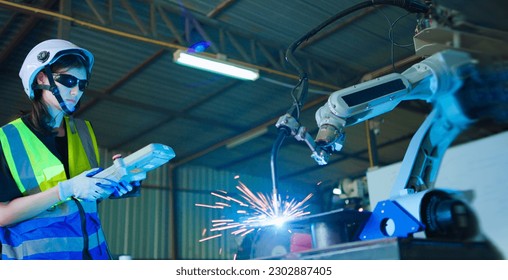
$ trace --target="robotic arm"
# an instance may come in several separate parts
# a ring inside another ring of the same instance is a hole
[[[314,140],[305,129],[292,114],[288,113],[280,117],[275,126],[281,130],[288,132],[299,141],[304,141],[312,151],[311,157],[320,165],[326,165],[331,154],[341,150],[345,139],[345,128],[389,112],[404,100],[423,100],[432,104],[433,109],[412,139],[404,157],[401,168],[388,200],[379,202],[371,215],[360,236],[363,240],[390,236],[405,237],[413,233],[425,230],[427,237],[437,237],[467,239],[477,234],[477,225],[474,217],[461,193],[450,191],[432,190],[444,153],[456,137],[472,123],[482,118],[492,118],[498,121],[508,122],[508,92],[505,87],[508,76],[508,65],[505,60],[498,58],[507,58],[506,41],[489,40],[487,46],[475,43],[484,40],[478,40],[468,32],[459,32],[450,27],[450,10],[438,5],[436,9],[431,9],[432,19],[441,19],[439,28],[432,27],[431,17],[425,14],[421,31],[414,38],[429,37],[424,49],[432,49],[431,53],[421,54],[428,57],[400,74],[394,73],[349,87],[332,93],[326,103],[317,111],[315,116],[319,130]],[[396,231],[392,234],[388,234],[385,229],[387,220],[395,222]],[[450,40],[446,40],[439,49],[431,42],[445,38],[453,38],[453,44],[449,44]],[[493,53],[492,49],[502,50]],[[450,36],[443,36],[442,31]],[[437,36],[434,31],[441,32]]]
[[[336,142],[344,138],[344,128],[375,117],[393,110],[399,103],[405,100],[423,100],[433,103],[448,95],[452,95],[462,86],[464,77],[476,63],[467,53],[449,50],[437,53],[411,67],[401,74],[394,73],[340,90],[333,93],[328,100],[316,113],[316,120],[319,130],[315,141],[317,145],[330,152],[338,152],[343,144],[337,145]],[[450,110],[450,106],[459,107],[451,101],[446,107]],[[460,107],[453,110],[458,112],[454,115],[460,115]]]
[[[492,75],[480,68],[478,62],[467,52],[450,49],[439,52],[416,64],[400,74],[394,73],[340,90],[331,94],[327,102],[316,113],[316,121],[320,129],[314,141],[302,126],[288,114],[281,117],[276,125],[290,127],[292,134],[297,140],[305,141],[312,151],[312,157],[321,165],[327,164],[328,156],[333,152],[340,151],[345,138],[344,128],[391,111],[403,100],[424,100],[433,104],[433,109],[412,139],[404,157],[400,171],[391,192],[390,199],[379,202],[360,235],[360,239],[366,240],[390,236],[405,237],[410,234],[424,230],[428,237],[460,238],[467,239],[477,234],[477,223],[473,214],[465,202],[464,194],[433,189],[443,155],[451,143],[459,134],[480,116],[471,114],[471,106],[477,106],[474,102],[466,101],[465,95],[475,96],[472,100],[483,99],[482,90],[477,90],[483,83],[482,78],[493,77],[489,82],[502,85],[504,75]],[[385,229],[387,219],[395,222],[396,231],[389,235]],[[498,93],[506,99],[506,93],[494,90],[492,94]]]
[[[477,234],[477,223],[462,194],[456,192],[433,190],[442,159],[447,149],[456,137],[472,123],[483,117],[493,118],[499,121],[508,121],[508,114],[500,113],[506,109],[508,99],[507,91],[503,88],[508,70],[507,65],[488,66],[482,65],[467,52],[450,49],[439,52],[414,65],[401,74],[391,74],[335,92],[316,113],[316,121],[320,128],[314,144],[329,153],[339,151],[344,138],[344,128],[375,117],[392,110],[403,100],[424,100],[433,104],[433,109],[413,137],[404,157],[398,176],[391,190],[390,199],[379,202],[361,234],[360,239],[372,239],[389,236],[403,237],[425,229],[427,237],[437,237],[467,239]],[[393,235],[388,235],[384,229],[386,219],[395,221],[397,230]]]
[[[278,120],[276,127],[284,126],[290,129],[291,133],[297,140],[306,142],[312,152],[311,156],[319,165],[326,165],[331,153],[341,151],[345,138],[344,128],[375,117],[393,110],[399,103],[405,100],[424,100],[442,107],[442,113],[447,114],[454,122],[463,123],[469,123],[469,119],[463,114],[458,103],[453,97],[454,93],[462,86],[464,79],[474,68],[476,62],[468,53],[452,50],[448,50],[435,54],[409,68],[401,74],[395,73],[390,74],[334,92],[323,106],[317,110],[315,117],[319,130],[314,141],[305,128],[301,125],[289,114],[284,115]]]

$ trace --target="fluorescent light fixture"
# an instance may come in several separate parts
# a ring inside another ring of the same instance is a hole
[[[232,63],[222,59],[213,58],[193,53],[188,53],[182,50],[178,50],[173,54],[173,58],[176,63],[199,69],[216,73],[231,77],[245,80],[249,80],[253,81],[259,78],[259,70]]]

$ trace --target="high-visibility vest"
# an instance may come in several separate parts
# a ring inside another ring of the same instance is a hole
[[[33,218],[8,226],[0,227],[0,241],[2,245],[2,259],[81,259],[85,258],[100,259],[109,259],[110,257],[97,210],[97,203],[70,199],[53,206]],[[68,179],[63,164],[37,137],[20,119],[16,119],[0,129],[0,140],[4,154],[12,176],[20,191],[25,196],[44,191],[56,186],[60,182]],[[66,129],[68,148],[69,176],[73,177],[87,170],[99,166],[99,154],[94,132],[89,122],[77,119],[71,121],[66,117]]]

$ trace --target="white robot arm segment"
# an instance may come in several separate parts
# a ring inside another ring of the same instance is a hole
[[[343,134],[343,128],[353,125],[391,111],[403,100],[424,100],[432,102],[439,96],[456,91],[462,84],[462,73],[465,65],[470,65],[474,62],[467,53],[448,50],[436,54],[413,66],[401,74],[395,73],[390,74],[334,92],[329,98],[326,104],[319,108],[315,116],[319,130],[315,142],[321,146],[331,146],[333,151],[338,151],[332,143]]]

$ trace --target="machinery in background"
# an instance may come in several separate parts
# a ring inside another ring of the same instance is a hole
[[[476,216],[470,206],[467,194],[449,189],[434,189],[434,185],[444,153],[458,135],[477,121],[487,119],[502,123],[508,122],[508,92],[506,84],[508,77],[508,37],[506,31],[471,23],[460,11],[452,9],[447,6],[462,8],[451,0],[424,1],[429,10],[421,8],[419,1],[404,1],[404,5],[418,5],[417,33],[414,37],[416,53],[426,58],[400,74],[393,73],[334,92],[327,101],[315,114],[319,131],[315,139],[310,136],[305,127],[301,126],[294,111],[301,107],[303,98],[298,99],[290,111],[279,119],[275,126],[310,146],[312,157],[319,165],[326,165],[331,154],[340,152],[345,140],[345,128],[373,118],[393,110],[401,102],[408,100],[423,100],[433,105],[433,110],[415,134],[407,150],[398,176],[388,199],[380,202],[368,216],[362,215],[341,225],[356,230],[355,234],[334,243],[363,242],[368,246],[378,246],[380,242],[396,243],[400,247],[419,249],[429,255],[414,255],[410,252],[404,255],[415,258],[445,258],[452,252],[451,258],[497,259],[502,257],[481,234]],[[329,241],[339,230],[329,223],[337,224],[336,220],[323,218],[328,214],[324,213],[303,219],[307,221],[318,219],[328,224],[326,234],[320,234],[311,228],[314,249],[323,247],[317,245],[319,235]],[[307,74],[301,73],[297,87],[301,97],[305,96]],[[359,211],[331,211],[329,215],[349,218]],[[422,250],[419,244],[430,240],[433,247],[429,251]],[[321,26],[302,38],[306,39],[321,30]],[[414,234],[424,233],[425,239],[414,239]],[[379,1],[383,4],[400,5],[395,1]],[[302,40],[298,40],[289,50],[294,51]],[[351,250],[350,246],[363,246],[362,245],[343,245],[343,249]],[[275,141],[274,152],[280,145],[280,141]],[[494,1],[501,7],[506,6],[502,1]],[[294,63],[294,59],[287,56],[288,61]],[[276,190],[276,176],[272,175]],[[447,251],[448,255],[439,255],[443,251]]]
[[[353,180],[349,178],[345,178],[339,181],[337,187],[333,188],[332,191],[331,202],[332,206],[330,210],[344,209],[359,210],[369,210],[370,208],[367,179],[366,177],[362,177]]]
[[[320,208],[320,214],[302,217],[291,221],[284,225],[272,226],[263,228],[250,235],[245,236],[239,245],[237,255],[237,259],[262,258],[293,254],[307,251],[313,248],[325,248],[336,243],[349,242],[355,240],[359,227],[364,224],[369,214],[361,211],[369,209],[369,197],[366,176],[352,180],[348,178],[343,179],[337,184],[319,188],[321,192],[318,199]]]

